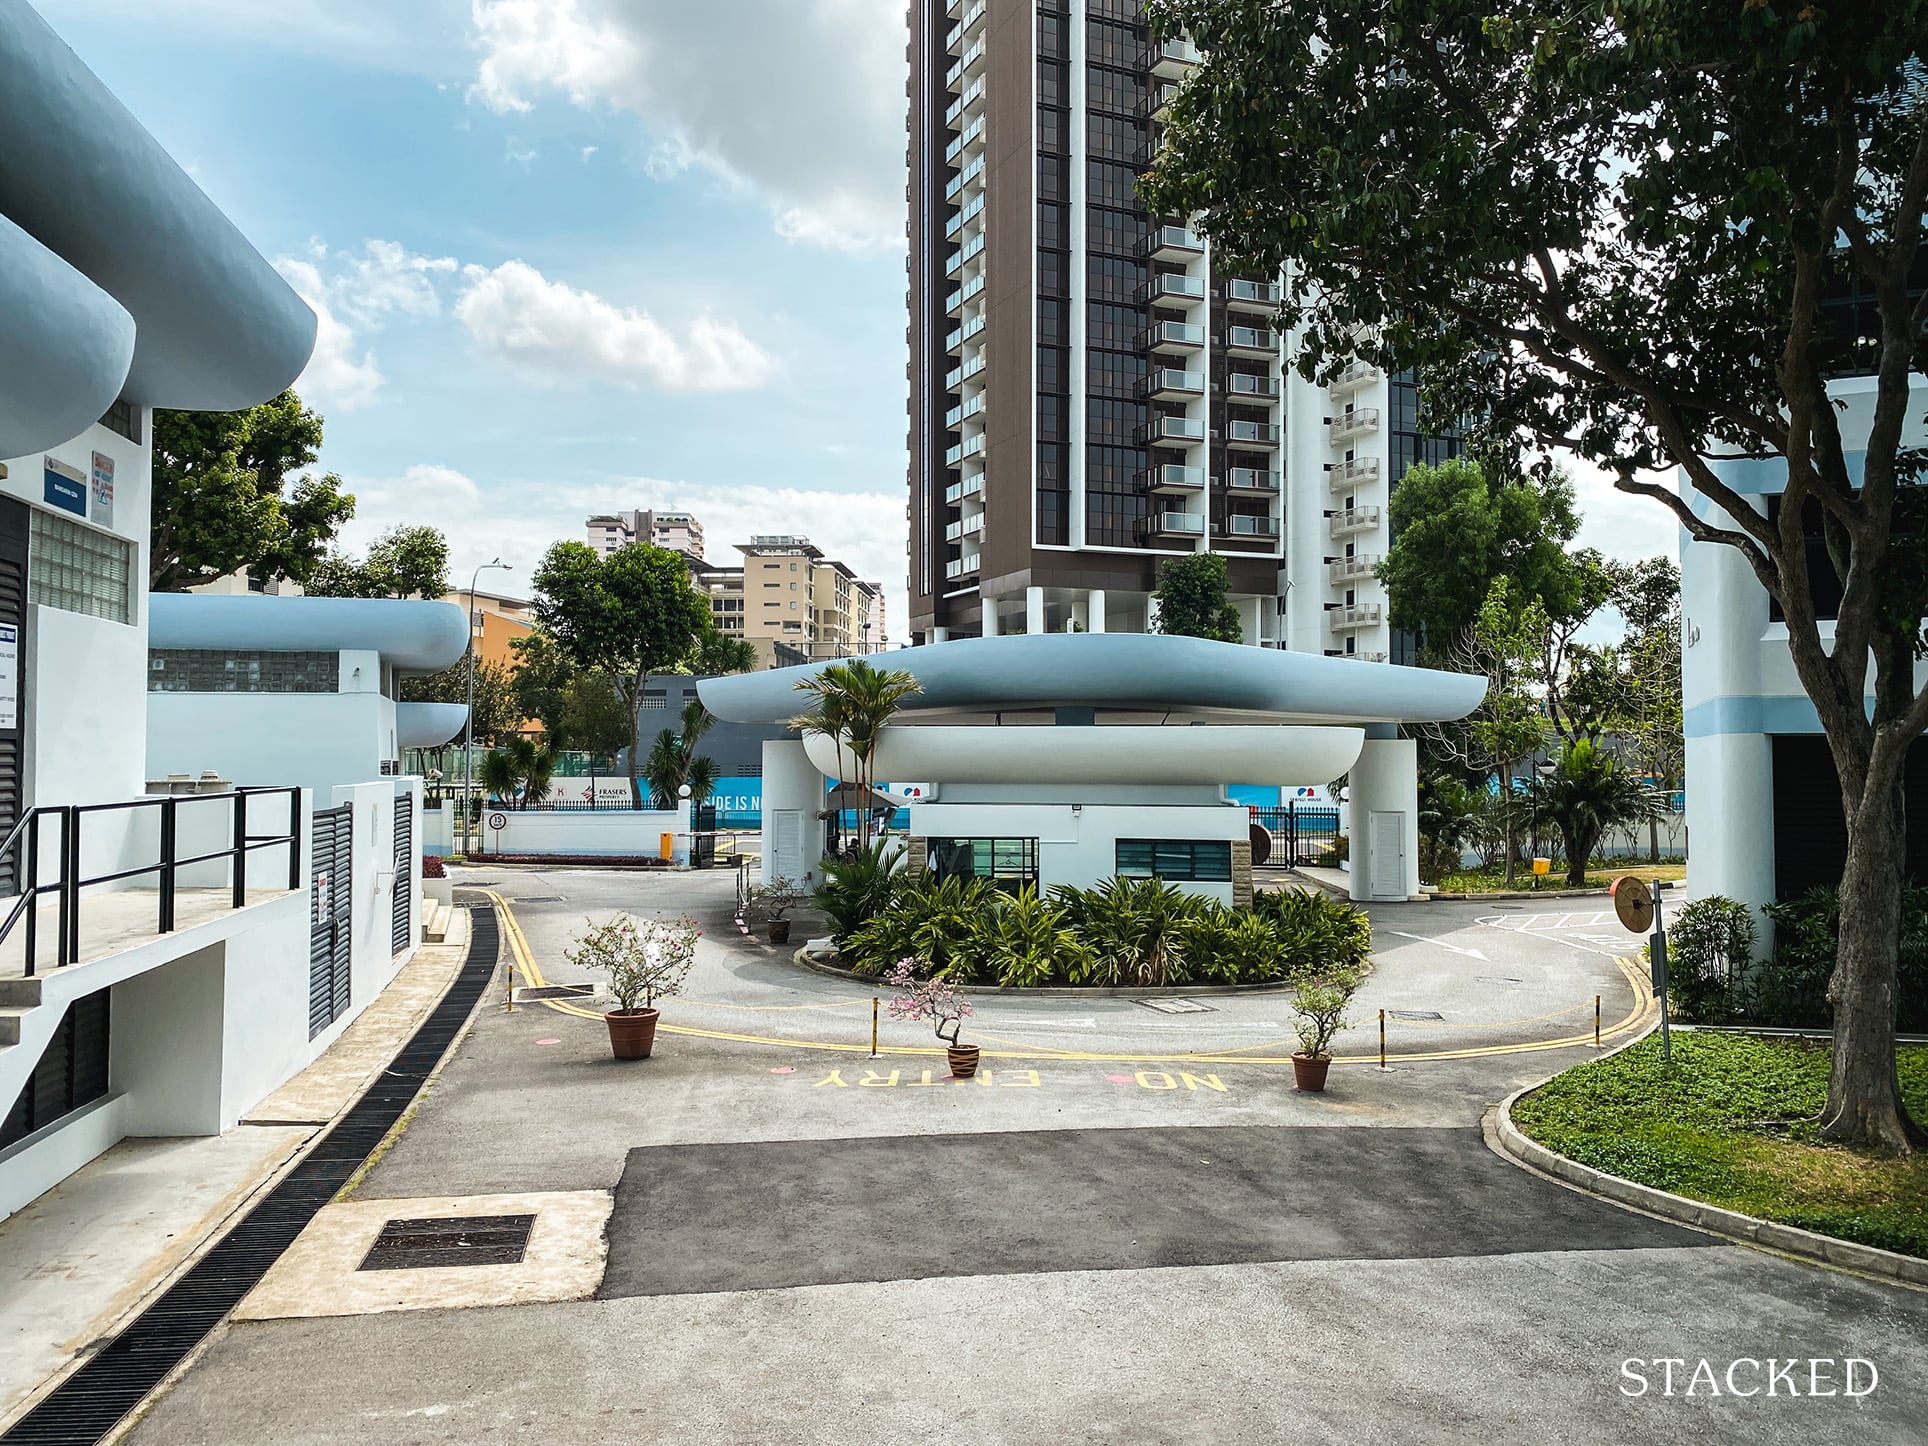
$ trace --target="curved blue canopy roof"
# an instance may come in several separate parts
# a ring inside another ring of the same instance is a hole
[[[1488,682],[1482,677],[1157,634],[1081,633],[1001,636],[924,645],[869,658],[872,665],[913,673],[923,688],[904,703],[906,711],[980,712],[1069,706],[1121,711],[1238,712],[1299,721],[1420,722],[1461,718],[1480,704]],[[768,722],[796,716],[808,706],[794,685],[829,664],[818,664],[702,680],[698,695],[715,716],[731,722]]]
[[[468,622],[460,606],[440,601],[373,599],[203,595],[166,593],[149,595],[149,646],[160,649],[216,649],[240,651],[376,651],[387,664],[409,672],[437,672],[460,660],[469,642]]]
[[[31,417],[39,369],[86,367],[82,395],[184,410],[235,410],[274,397],[300,374],[314,346],[317,319],[286,282],[25,0],[6,0],[0,14],[0,214],[47,254],[22,273],[23,249],[13,237],[0,274],[0,417],[12,441],[0,455],[17,455],[66,440],[77,432],[55,417],[35,432],[15,436]],[[115,337],[116,325],[91,292],[105,293],[133,322],[131,359]],[[68,333],[65,352],[39,343],[48,327],[79,314],[90,319],[79,335]]]

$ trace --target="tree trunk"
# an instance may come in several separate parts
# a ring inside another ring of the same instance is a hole
[[[1833,1051],[1827,1103],[1820,1118],[1824,1137],[1907,1153],[1928,1142],[1901,1104],[1896,1068],[1896,971],[1907,828],[1898,766],[1889,781],[1871,777],[1857,795],[1851,780],[1842,780],[1849,849],[1840,887],[1840,916],[1836,963],[1827,991],[1833,1011]]]
[[[643,682],[639,679],[632,687],[629,698],[630,735],[628,768],[627,773],[634,809],[642,810],[644,803],[639,772],[640,761],[641,709]]]
[[[1516,874],[1516,846],[1511,763],[1509,759],[1502,767],[1502,792],[1505,858],[1504,863],[1504,886],[1509,889],[1514,885]]]
[[[1661,858],[1660,852],[1658,814],[1650,817],[1650,863],[1658,865]]]

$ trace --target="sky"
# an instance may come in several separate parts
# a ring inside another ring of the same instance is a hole
[[[357,548],[396,523],[433,523],[449,536],[455,585],[497,555],[515,571],[487,574],[498,591],[526,594],[530,571],[553,540],[579,537],[591,512],[653,506],[686,507],[704,523],[710,559],[735,561],[733,544],[757,533],[799,532],[885,587],[892,640],[906,637],[904,0],[104,0],[33,0],[43,15],[310,303],[320,319],[317,352],[296,388],[327,420],[322,467],[340,474],[359,504],[343,541]],[[1586,524],[1579,542],[1626,558],[1674,550],[1674,524],[1656,503],[1615,494],[1603,475],[1575,467]]]

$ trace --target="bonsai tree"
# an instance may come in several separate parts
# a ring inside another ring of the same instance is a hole
[[[890,1002],[889,1011],[893,1018],[914,1021],[923,1020],[931,1023],[938,1038],[953,1048],[958,1048],[962,1021],[973,1013],[972,1004],[958,995],[956,987],[947,977],[920,978],[918,972],[920,961],[913,957],[899,959],[887,977],[888,983],[900,991]]]
[[[589,926],[564,955],[573,967],[606,971],[611,992],[622,1012],[653,1009],[655,999],[679,994],[693,965],[695,944],[702,934],[695,921],[686,915],[642,919],[623,914],[602,924]]]
[[[1341,973],[1307,983],[1298,989],[1293,1004],[1296,1016],[1295,1029],[1300,1042],[1302,1055],[1309,1060],[1330,1060],[1330,1046],[1336,1036],[1351,1024],[1343,1016],[1358,985],[1357,975]]]
[[[778,875],[769,884],[756,887],[751,892],[752,908],[768,922],[779,922],[784,920],[789,912],[808,897],[805,891],[786,876]]]

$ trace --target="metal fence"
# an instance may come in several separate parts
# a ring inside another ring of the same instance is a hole
[[[1293,868],[1326,863],[1337,865],[1340,833],[1338,808],[1333,807],[1307,806],[1290,803],[1279,807],[1248,807],[1250,821],[1264,829],[1265,837],[1254,836],[1254,863]]]

